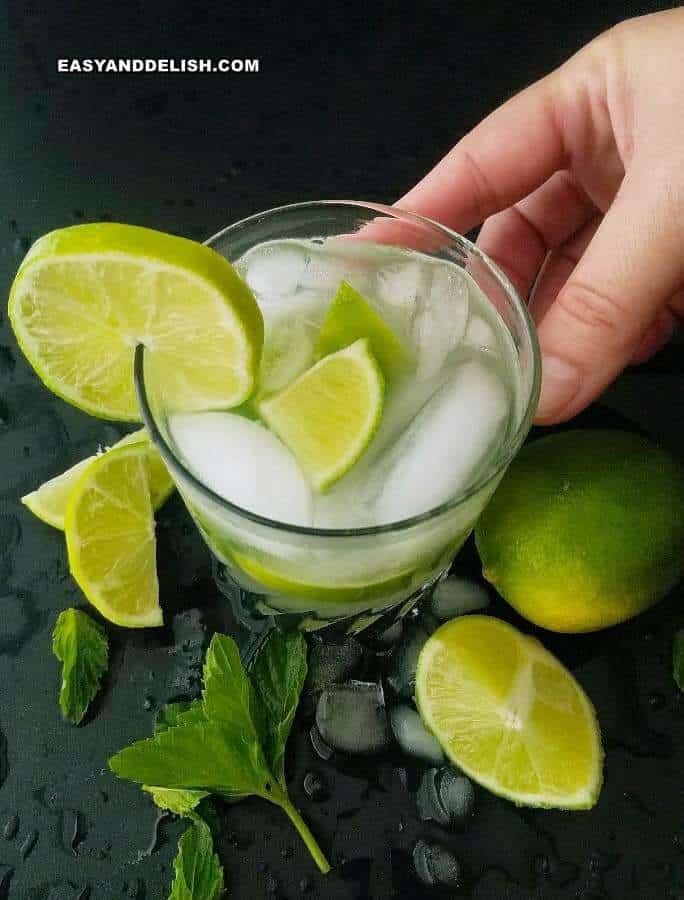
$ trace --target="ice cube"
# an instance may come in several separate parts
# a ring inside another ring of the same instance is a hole
[[[389,741],[389,730],[383,692],[380,684],[353,681],[346,684],[333,685],[321,694],[316,711],[316,725],[324,741],[337,750],[354,754],[375,753],[385,748]]]
[[[363,649],[360,643],[352,637],[340,644],[329,643],[324,641],[312,640],[309,658],[309,663],[306,684],[308,690],[317,692],[348,678],[360,664],[363,656]]]
[[[464,275],[456,266],[445,264],[439,266],[435,265],[429,292],[420,297],[413,325],[413,338],[418,354],[418,368],[417,373],[419,378],[428,378],[436,374],[444,364],[448,356],[463,339],[466,331],[469,307],[467,282]]]
[[[312,496],[306,480],[294,457],[277,437],[260,424],[236,414],[220,412],[177,414],[170,417],[169,426],[172,438],[181,456],[200,481],[229,501],[243,508],[275,520],[300,525],[310,525],[312,520]]]
[[[388,454],[390,459],[377,461],[387,473],[382,490],[375,505],[375,519],[378,524],[402,520],[434,508],[457,494],[467,486],[505,426],[509,407],[507,392],[501,380],[483,363],[473,360],[458,366],[453,375],[422,409],[411,425]]]
[[[300,283],[307,265],[307,256],[303,247],[294,242],[286,241],[273,241],[258,245],[246,253],[238,262],[238,268],[250,287],[262,302],[271,298],[294,293]]]
[[[461,868],[457,859],[451,851],[437,844],[431,844],[421,839],[415,845],[412,856],[416,874],[421,881],[428,886],[433,887],[439,885],[458,887],[461,882]]]
[[[491,352],[496,350],[497,344],[496,334],[492,325],[483,318],[474,314],[470,319],[467,326],[463,340],[466,344],[475,348],[487,350]]]
[[[431,613],[442,622],[455,617],[486,608],[489,604],[489,596],[487,590],[481,585],[470,579],[453,576],[441,581],[435,588],[431,601]]]
[[[375,286],[375,292],[381,302],[388,307],[400,310],[408,319],[413,320],[417,311],[419,300],[427,294],[430,286],[431,265],[414,260],[403,262],[398,262],[386,265],[377,272]]]
[[[397,742],[406,753],[432,763],[439,764],[444,760],[443,752],[437,739],[427,731],[419,714],[413,709],[407,705],[400,705],[392,709],[390,713],[390,723]]]
[[[387,676],[387,682],[390,687],[398,696],[410,699],[414,696],[417,664],[420,653],[429,636],[428,632],[419,624],[412,624],[406,628],[402,641],[394,650],[390,659]]]
[[[260,369],[259,384],[262,391],[267,393],[279,391],[301,374],[314,362],[314,335],[311,329],[303,319],[290,315],[265,320],[265,336]]]
[[[301,277],[300,283],[303,288],[326,293],[331,301],[343,280],[348,282],[363,295],[367,294],[370,282],[370,268],[368,262],[356,252],[355,242],[336,241],[332,239],[321,245],[311,245],[307,266]]]
[[[416,797],[420,818],[425,821],[434,821],[443,827],[463,826],[472,813],[475,803],[475,793],[473,785],[469,779],[447,767],[438,769],[432,768],[425,772],[421,780]]]

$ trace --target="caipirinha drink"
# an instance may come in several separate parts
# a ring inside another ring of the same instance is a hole
[[[405,610],[446,571],[499,481],[502,451],[519,439],[531,392],[518,337],[457,254],[434,253],[434,241],[407,239],[376,218],[354,233],[295,235],[277,232],[236,247],[219,239],[211,245],[229,258],[256,298],[265,325],[256,392],[237,409],[190,410],[155,376],[154,359],[139,357],[139,385],[148,426],[161,444],[181,493],[220,566],[225,591],[251,616],[284,614],[289,622],[311,630],[344,618],[348,631],[361,630],[390,609]]]

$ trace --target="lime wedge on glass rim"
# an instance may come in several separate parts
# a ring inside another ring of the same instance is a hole
[[[65,529],[70,571],[91,604],[109,621],[125,627],[145,627],[162,625],[163,620],[159,599],[159,589],[156,566],[156,549],[155,528],[147,462],[147,449],[143,443],[135,443],[112,450],[94,460],[79,478],[68,500],[65,518]]]
[[[23,504],[41,520],[52,527],[63,530],[66,508],[70,495],[85,469],[103,454],[92,455],[78,462],[62,473],[42,484],[35,490],[21,498]],[[145,459],[148,470],[148,478],[154,510],[160,508],[174,490],[174,484],[159,454],[152,445],[145,430],[141,429],[127,435],[111,447],[106,449],[105,453],[122,446],[144,442],[147,450]]]
[[[521,805],[567,809],[589,808],[595,805],[602,783],[603,751],[598,723],[591,702],[571,674],[535,639],[525,635],[507,623],[485,615],[460,616],[436,630],[423,647],[416,672],[416,701],[425,726],[436,736],[448,758],[474,780],[492,792]]]
[[[367,447],[380,422],[384,403],[384,379],[380,368],[371,351],[368,339],[360,339],[347,348],[325,357],[304,373],[281,392],[258,403],[258,410],[267,425],[293,453],[315,489],[322,493],[343,476],[355,463]]]
[[[19,345],[43,382],[56,394],[86,412],[108,419],[140,421],[133,383],[133,360],[136,344],[143,343],[155,359],[157,370],[181,409],[223,409],[243,403],[253,391],[263,342],[263,321],[254,296],[229,263],[215,251],[193,241],[144,228],[113,223],[97,223],[69,227],[46,234],[32,246],[17,272],[10,294],[9,315]]]

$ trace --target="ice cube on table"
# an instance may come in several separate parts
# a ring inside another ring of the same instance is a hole
[[[278,521],[301,525],[311,525],[313,504],[310,488],[294,457],[275,435],[260,424],[238,415],[224,412],[174,414],[169,418],[169,430],[178,452],[188,467],[202,483],[227,500],[247,510]]]
[[[307,254],[302,246],[290,241],[273,241],[258,245],[242,256],[237,264],[238,270],[262,303],[270,298],[294,293],[298,288],[307,265]]]
[[[325,742],[337,750],[354,754],[375,753],[385,748],[389,741],[389,731],[383,691],[380,684],[352,681],[345,684],[334,685],[323,691],[318,702],[316,713],[316,724],[321,735]]]
[[[474,314],[470,319],[467,326],[464,337],[464,343],[477,349],[482,349],[495,352],[497,345],[496,335],[493,326],[483,318]]]
[[[435,588],[431,600],[431,612],[438,620],[443,621],[472,612],[486,608],[489,604],[489,595],[486,589],[480,584],[470,579],[454,576],[441,580]]]
[[[399,521],[432,509],[447,501],[465,488],[503,430],[509,413],[509,398],[503,382],[485,363],[472,360],[458,366],[451,377],[423,408],[405,433],[388,453],[388,459],[376,462],[387,472],[381,492],[375,504],[374,517],[378,524]]]
[[[419,298],[417,309],[413,324],[413,340],[417,348],[418,360],[417,374],[419,378],[430,378],[440,370],[449,355],[463,339],[466,332],[469,306],[468,284],[464,275],[456,266],[446,264],[434,266],[429,291]]]
[[[390,723],[396,740],[399,745],[407,754],[439,765],[444,760],[444,755],[440,745],[435,736],[427,731],[418,712],[407,705],[401,705],[393,708],[390,713]]]

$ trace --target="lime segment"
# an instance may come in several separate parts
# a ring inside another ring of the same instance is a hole
[[[47,234],[34,244],[20,267],[10,293],[9,316],[21,348],[44,383],[59,396],[85,411],[108,419],[139,421],[133,381],[133,358],[136,345],[142,342],[153,356],[157,372],[174,402],[184,410],[226,408],[243,403],[253,391],[263,338],[263,322],[255,298],[229,263],[215,251],[192,241],[148,229],[112,223],[96,223],[65,228]]]
[[[153,511],[146,460],[146,447],[142,444],[133,444],[112,450],[94,461],[79,479],[67,503],[65,529],[69,561],[72,574],[90,602],[111,622],[128,627],[160,626],[163,620],[159,600],[159,591],[156,568],[156,548]]]
[[[87,467],[99,457],[95,454],[80,461],[61,474],[49,480],[32,492],[21,498],[23,503],[42,521],[60,530],[64,530],[64,519],[68,500],[75,486]],[[153,506],[156,511],[164,503],[174,489],[174,485],[160,456],[150,442],[145,431],[141,429],[125,436],[110,449],[141,442],[145,442],[147,453],[145,457]]]
[[[360,457],[368,445],[380,421],[384,399],[384,378],[365,338],[343,350],[325,357],[276,396],[260,401],[259,411],[266,424],[275,432],[292,452],[315,488],[323,492],[342,477]]]
[[[448,757],[468,775],[487,789],[520,805],[573,809],[590,808],[596,803],[602,782],[603,754],[598,724],[591,703],[570,673],[533,638],[527,637],[508,624],[491,617],[474,615],[455,619],[438,629],[426,643],[419,659],[416,680],[416,698],[424,723],[439,741]]]
[[[388,380],[408,369],[411,363],[411,355],[394,333],[361,294],[348,283],[343,280],[327,313],[320,332],[317,347],[317,355],[321,357],[340,350],[361,338],[367,338],[373,353]]]

